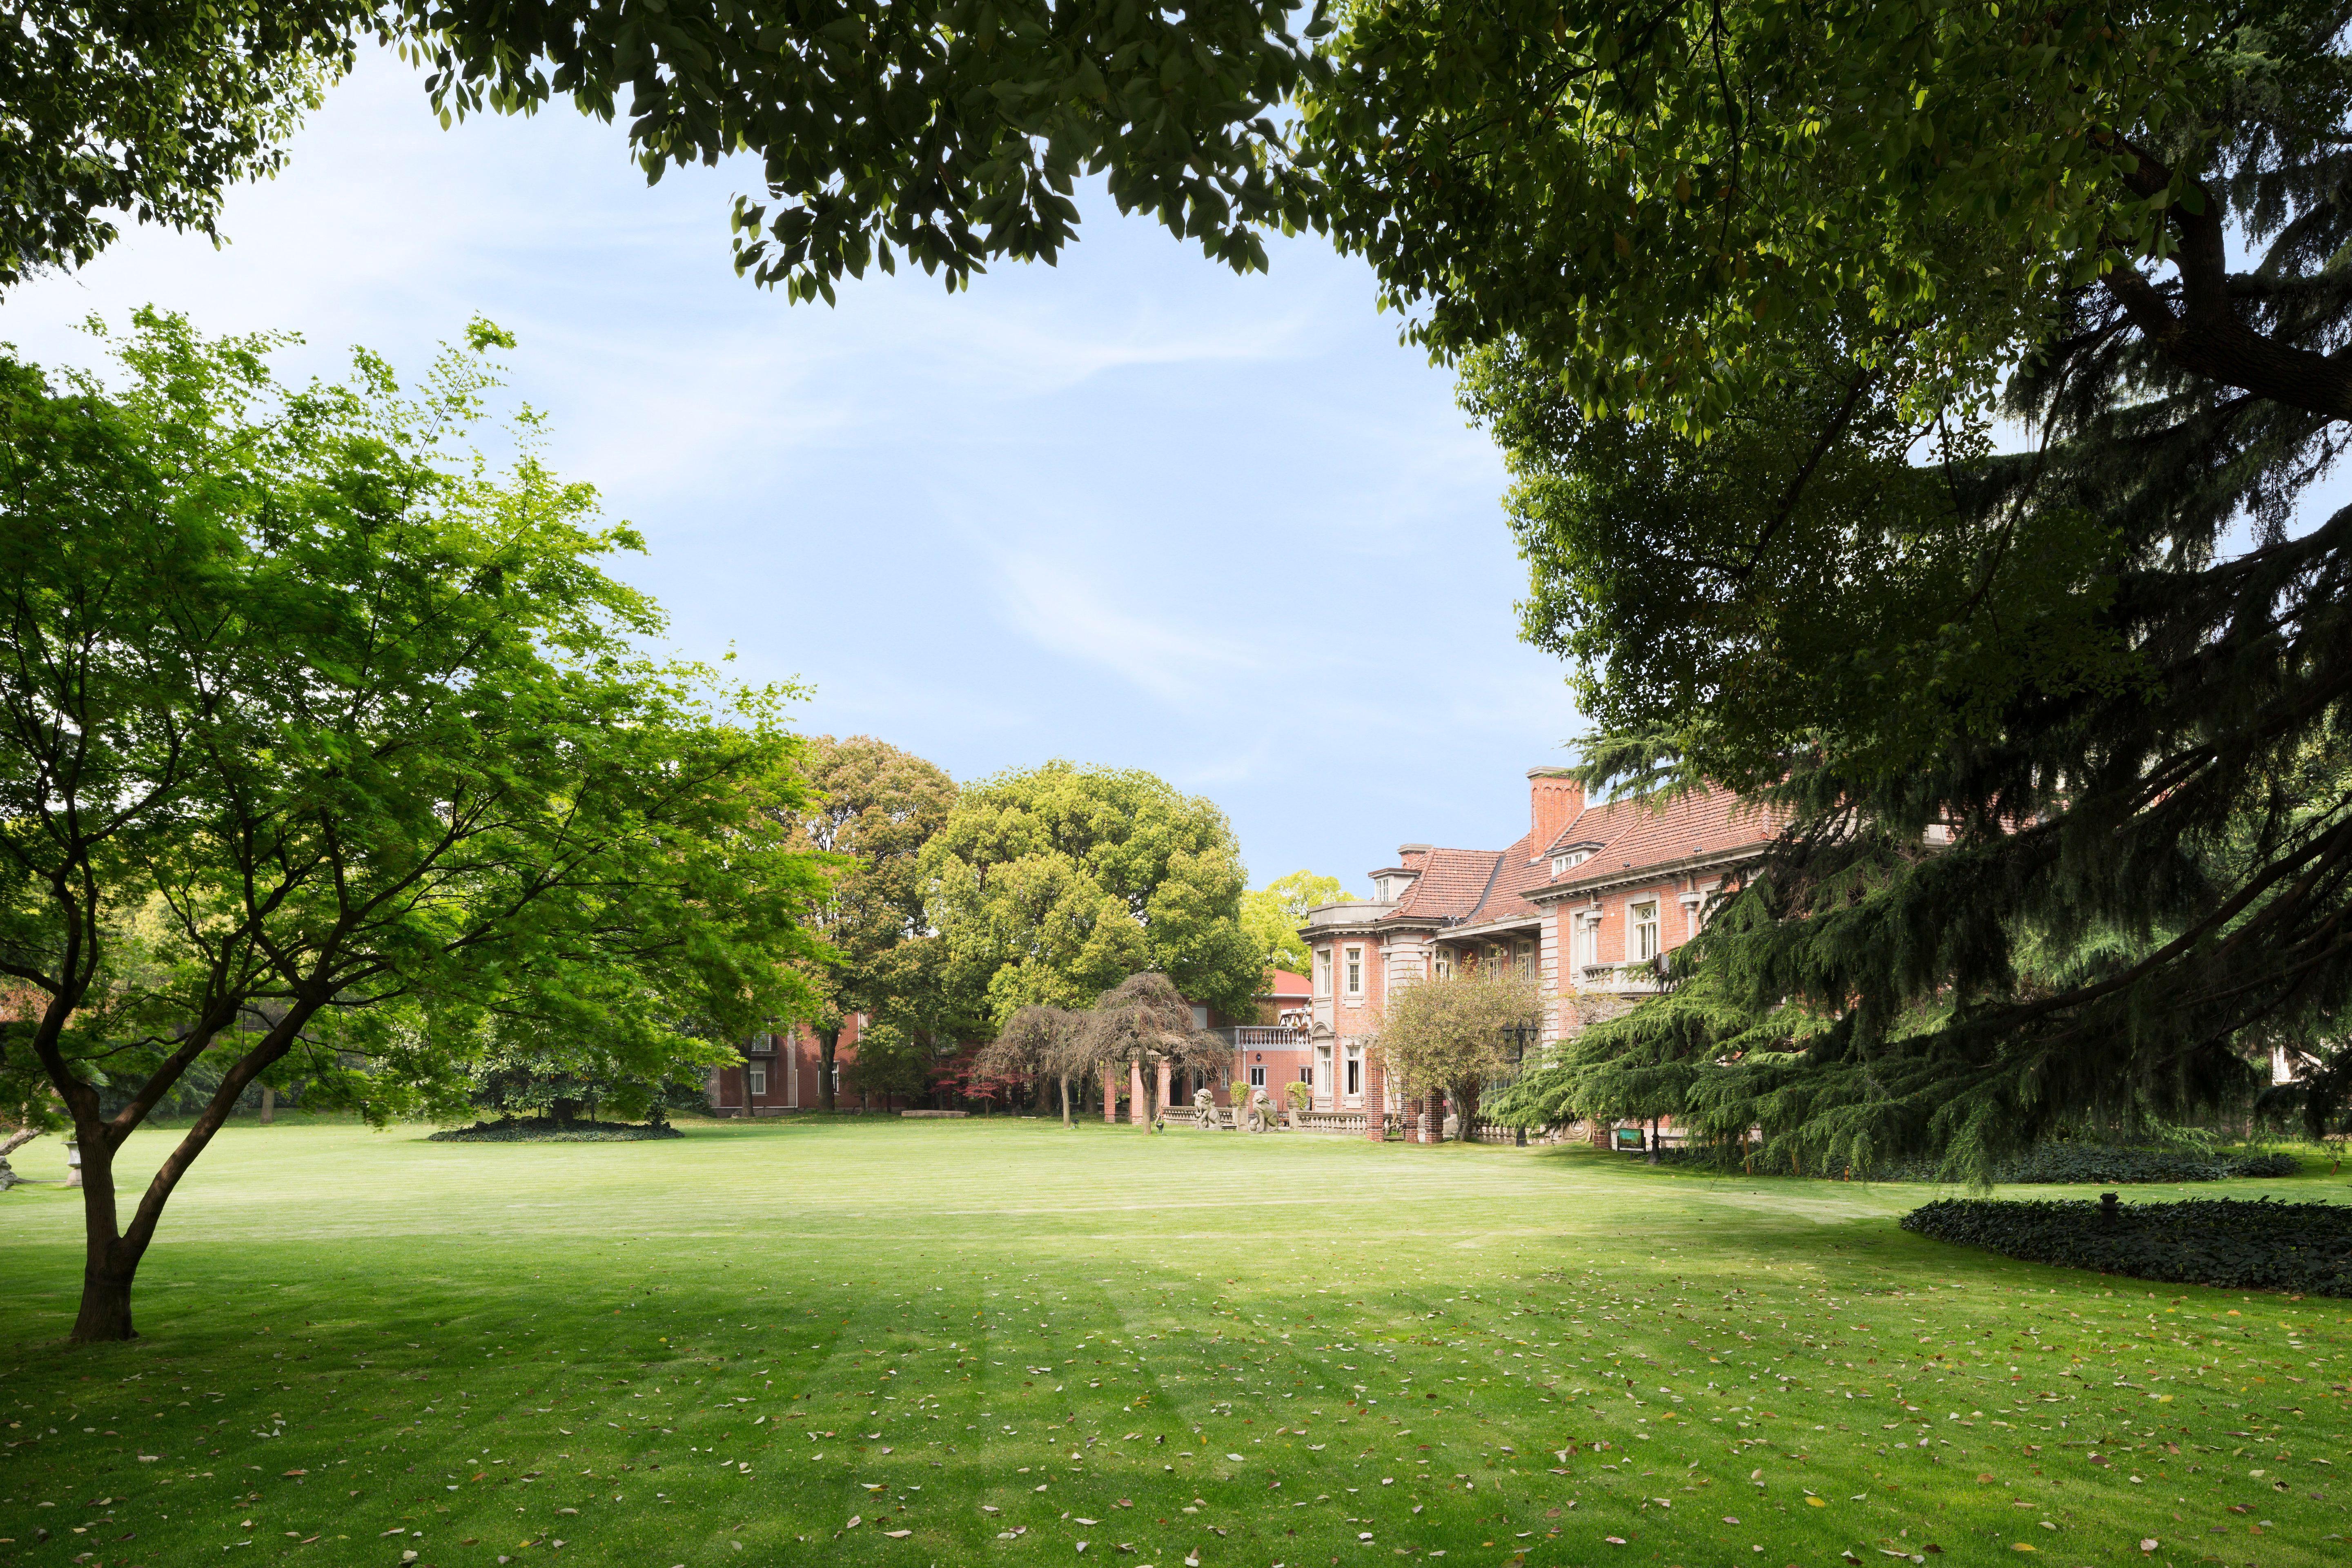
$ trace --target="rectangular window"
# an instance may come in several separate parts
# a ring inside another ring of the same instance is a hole
[[[1345,949],[1344,977],[1344,990],[1347,994],[1357,995],[1362,994],[1362,948],[1351,946]]]
[[[1265,1088],[1266,1084],[1266,1068],[1263,1066],[1252,1066],[1249,1069],[1249,1086],[1254,1089]]]
[[[750,1093],[754,1096],[764,1096],[767,1092],[767,1070],[764,1064],[751,1064],[749,1068],[749,1080]]]
[[[1193,1005],[1191,1010],[1194,1030],[1204,1031],[1209,1028],[1209,1009],[1203,1005]]]
[[[1357,1049],[1350,1047],[1345,1061],[1345,1094],[1350,1098],[1359,1098],[1361,1093],[1361,1060]]]
[[[1317,996],[1328,996],[1330,993],[1330,950],[1326,947],[1316,949],[1315,956],[1314,992]]]
[[[1655,900],[1633,905],[1630,911],[1632,925],[1632,961],[1641,962],[1654,958],[1659,953],[1659,906]]]
[[[1572,930],[1573,961],[1579,967],[1589,967],[1597,964],[1597,922],[1582,916],[1574,916]]]
[[[1315,1076],[1312,1067],[1300,1067],[1298,1073],[1298,1080],[1312,1087]]]
[[[1433,964],[1434,977],[1441,980],[1450,978],[1452,973],[1452,962],[1450,957],[1441,949],[1433,958]]]

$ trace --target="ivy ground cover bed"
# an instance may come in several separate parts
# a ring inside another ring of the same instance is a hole
[[[844,1121],[699,1125],[663,1143],[471,1145],[330,1125],[230,1128],[185,1184],[142,1279],[137,1343],[64,1347],[80,1268],[76,1194],[34,1185],[0,1197],[9,1311],[0,1349],[0,1563],[169,1567],[203,1562],[465,1564],[959,1564],[1360,1568],[1412,1558],[1459,1564],[2005,1563],[2309,1565],[2347,1561],[2352,1311],[2342,1302],[2132,1283],[1948,1247],[1899,1229],[1916,1191],[1712,1175],[1580,1150],[1395,1146],[1290,1135],[1164,1134],[1012,1121]],[[2231,1190],[2340,1202],[2346,1183],[2309,1174]],[[63,1175],[55,1139],[16,1157],[36,1180]]]
[[[2352,1298],[2352,1205],[2226,1200],[2118,1204],[2111,1215],[2096,1203],[1958,1198],[1926,1205],[1902,1220],[1906,1230],[2017,1258],[2149,1279]]]

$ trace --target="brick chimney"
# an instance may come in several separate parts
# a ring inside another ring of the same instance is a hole
[[[1584,787],[1564,767],[1539,767],[1528,770],[1530,796],[1531,855],[1541,856],[1584,807]]]

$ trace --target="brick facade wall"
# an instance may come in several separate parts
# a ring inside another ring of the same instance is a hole
[[[777,1115],[817,1110],[821,1103],[821,1046],[812,1030],[799,1026],[774,1034],[774,1054],[751,1053],[748,1041],[737,1047],[745,1056],[744,1065],[714,1069],[706,1083],[706,1099],[711,1110],[720,1116]],[[858,1022],[854,1016],[845,1025],[835,1054],[836,1068],[844,1071],[855,1062]],[[754,1068],[766,1082],[763,1091],[753,1092]],[[850,1094],[844,1102],[855,1105],[856,1097]]]

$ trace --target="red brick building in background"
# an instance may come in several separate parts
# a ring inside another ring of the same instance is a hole
[[[1174,1075],[1164,1087],[1166,1103],[1180,1110],[1203,1087],[1223,1106],[1260,1087],[1286,1110],[1290,1083],[1309,1085],[1309,1122],[1376,1138],[1408,1110],[1401,1094],[1383,1083],[1371,1048],[1383,999],[1397,986],[1490,964],[1508,964],[1537,977],[1551,1005],[1542,1041],[1562,1039],[1657,991],[1664,956],[1696,934],[1727,879],[1767,845],[1779,821],[1724,791],[1702,791],[1657,805],[1627,799],[1592,805],[1565,768],[1528,770],[1528,831],[1500,851],[1403,844],[1394,863],[1370,872],[1373,898],[1315,908],[1300,933],[1311,953],[1309,975],[1275,971],[1246,1021],[1195,1007],[1195,1026],[1224,1033],[1234,1046],[1233,1068],[1223,1083]],[[806,1028],[755,1036],[744,1047],[745,1066],[714,1070],[707,1086],[711,1110],[723,1116],[761,1116],[813,1110],[820,1103],[817,1041]],[[1106,1120],[1140,1117],[1131,1089],[1160,1099],[1163,1089],[1113,1072],[1104,1081]],[[851,1018],[842,1035],[835,1068],[854,1064],[861,1018]],[[1412,1106],[1433,1121],[1442,1108]]]
[[[1369,1135],[1379,1136],[1375,1117],[1405,1110],[1400,1095],[1381,1083],[1370,1047],[1384,998],[1399,985],[1499,963],[1536,976],[1551,1003],[1542,1038],[1559,1040],[1656,991],[1663,956],[1696,933],[1728,876],[1768,844],[1779,824],[1726,791],[1706,790],[1658,805],[1627,799],[1591,805],[1566,768],[1528,771],[1529,826],[1526,835],[1502,850],[1456,849],[1416,842],[1401,846],[1395,864],[1372,871],[1373,899],[1313,909],[1301,933],[1313,955],[1306,1050],[1316,1110],[1363,1113]]]
[[[706,1099],[713,1112],[721,1116],[761,1116],[816,1110],[821,1102],[821,1058],[819,1044],[813,1031],[798,1025],[783,1032],[757,1034],[737,1047],[745,1058],[743,1066],[712,1069],[706,1082]],[[864,1018],[854,1015],[845,1024],[835,1054],[836,1091],[840,1074],[856,1061],[855,1045]]]

